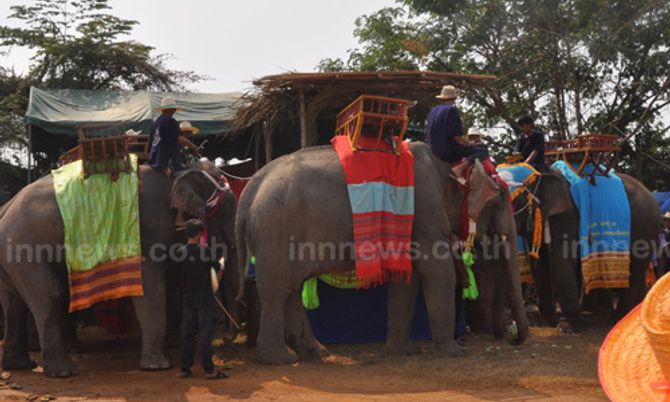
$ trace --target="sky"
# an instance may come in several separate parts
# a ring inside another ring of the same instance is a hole
[[[190,85],[189,89],[200,92],[224,92],[243,91],[252,87],[251,81],[262,76],[290,71],[312,71],[321,59],[328,57],[346,57],[348,49],[356,47],[357,43],[353,35],[354,21],[358,17],[395,4],[394,0],[285,0],[281,1],[265,0],[232,1],[228,0],[163,0],[111,0],[112,13],[120,17],[139,21],[130,38],[154,47],[157,54],[170,54],[167,64],[169,68],[191,71],[208,76],[212,80]],[[31,54],[20,49],[11,49],[9,56],[0,56],[0,66],[14,66],[17,73],[26,72]],[[29,3],[25,0],[1,0],[0,5],[0,25],[16,25],[15,20],[7,20],[10,5]]]

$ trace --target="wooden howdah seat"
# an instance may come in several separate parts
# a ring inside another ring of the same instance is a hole
[[[109,130],[103,135],[90,134],[86,131],[94,132],[101,127],[86,128],[81,126],[77,131],[79,145],[68,151],[59,158],[60,166],[78,160],[82,160],[84,177],[96,174],[111,174],[114,180],[121,173],[128,173],[132,171],[130,154],[136,154],[138,158],[138,163],[148,160],[148,135],[125,135],[125,131],[119,128]]]
[[[409,106],[409,100],[369,95],[361,95],[337,115],[336,135],[347,135],[352,151],[369,150],[358,146],[358,141],[362,136],[369,137],[376,137],[379,141],[384,140],[391,144],[394,153],[399,154],[398,146],[404,138],[408,125],[408,118],[407,113]]]
[[[560,141],[547,141],[546,146],[545,155],[550,163],[559,160],[563,160],[572,166],[576,166],[576,171],[579,176],[592,178],[597,175],[603,176],[607,176],[617,163],[620,148],[618,144],[619,138],[615,135],[593,134],[589,133],[578,136],[576,139]],[[590,164],[594,166],[593,170],[585,173],[585,168]]]

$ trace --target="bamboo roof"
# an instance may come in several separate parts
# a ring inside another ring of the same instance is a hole
[[[292,72],[262,77],[253,81],[255,88],[243,96],[232,122],[234,128],[241,129],[261,123],[275,127],[280,115],[288,113],[294,116],[299,112],[300,101],[304,101],[306,118],[310,127],[319,115],[326,110],[339,110],[361,94],[380,95],[407,99],[429,109],[435,102],[435,95],[439,93],[443,85],[451,84],[466,92],[486,88],[495,80],[497,76],[446,72],[418,71],[376,71],[372,72]]]

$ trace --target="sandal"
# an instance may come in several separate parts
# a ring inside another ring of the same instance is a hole
[[[211,373],[206,373],[205,378],[208,380],[224,379],[229,377],[228,375],[218,370],[215,371]]]

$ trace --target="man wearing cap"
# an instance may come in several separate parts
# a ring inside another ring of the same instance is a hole
[[[149,139],[150,147],[150,156],[149,163],[153,168],[161,170],[169,175],[173,171],[179,171],[184,169],[180,152],[180,145],[188,147],[197,152],[198,148],[184,137],[181,132],[179,125],[172,115],[181,110],[172,97],[164,97],[159,108],[161,114],[154,122],[151,128]]]
[[[464,158],[468,158],[469,162],[473,163],[475,159],[485,160],[488,156],[488,152],[485,146],[473,144],[465,138],[459,111],[455,104],[456,99],[458,96],[458,90],[452,85],[443,86],[441,93],[435,97],[442,103],[434,107],[429,113],[426,131],[426,140],[435,155],[444,160],[451,163],[457,162]]]
[[[547,170],[545,162],[545,141],[544,134],[539,130],[535,128],[533,118],[529,115],[525,115],[518,119],[517,123],[520,127],[521,131],[521,135],[517,144],[516,150],[522,157],[525,163],[529,164],[542,172]]]
[[[488,137],[487,136],[484,131],[478,129],[474,127],[471,127],[468,131],[466,138],[468,141],[474,144],[482,145],[487,146],[484,142],[484,138]]]

